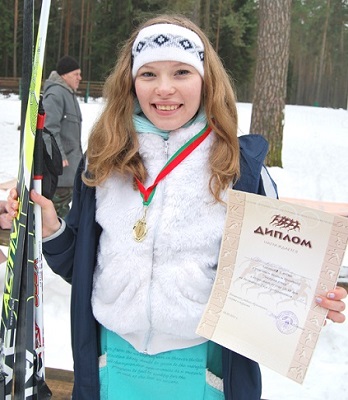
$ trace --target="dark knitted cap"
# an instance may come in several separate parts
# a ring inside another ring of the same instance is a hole
[[[80,69],[80,67],[77,61],[73,58],[69,56],[63,56],[58,62],[56,68],[56,70],[59,75],[63,75],[75,70]]]

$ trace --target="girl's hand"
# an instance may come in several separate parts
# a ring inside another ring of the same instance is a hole
[[[326,296],[327,297],[321,296],[317,296],[316,301],[320,306],[325,308],[329,310],[326,318],[332,320],[333,322],[342,323],[345,321],[345,316],[343,312],[346,306],[344,301],[341,301],[347,297],[347,291],[342,287],[338,286],[333,290],[329,291]]]
[[[30,194],[31,200],[38,204],[41,208],[42,212],[42,234],[43,238],[47,237],[53,234],[58,231],[61,225],[54,207],[52,201],[32,190]],[[9,215],[12,219],[16,217],[19,211],[19,207],[18,194],[16,189],[11,189],[7,200],[6,209]]]

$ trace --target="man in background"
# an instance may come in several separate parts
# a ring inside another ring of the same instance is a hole
[[[75,173],[82,157],[81,136],[81,129],[82,117],[80,108],[76,94],[81,78],[81,70],[76,60],[69,56],[64,56],[57,63],[56,70],[51,72],[49,77],[44,83],[43,104],[46,114],[45,127],[55,138],[61,153],[63,166],[63,174],[59,177],[56,191],[53,200],[57,213],[63,219],[70,209]],[[44,139],[49,152],[49,135],[44,135]]]

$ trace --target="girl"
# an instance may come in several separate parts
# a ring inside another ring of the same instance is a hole
[[[275,186],[263,165],[268,146],[260,135],[248,135],[238,139],[236,101],[228,76],[207,38],[197,26],[187,19],[176,16],[162,16],[150,20],[136,30],[125,45],[114,69],[105,85],[106,105],[90,136],[87,153],[76,176],[72,209],[65,221],[58,219],[51,202],[33,191],[32,199],[42,207],[45,256],[51,268],[72,284],[71,319],[75,377],[73,399],[181,400],[220,399],[259,400],[261,395],[261,377],[257,363],[198,336],[195,331],[208,300],[215,276],[226,211],[226,190],[232,186],[236,189],[276,197]],[[345,290],[337,287],[320,305],[329,309],[328,318],[342,323]],[[13,212],[19,208],[14,190],[9,200]]]

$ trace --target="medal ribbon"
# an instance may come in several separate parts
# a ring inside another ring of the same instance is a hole
[[[163,179],[178,165],[196,148],[197,148],[199,144],[203,142],[206,137],[208,136],[212,129],[206,125],[202,130],[182,146],[167,162],[159,173],[154,182],[151,186],[146,189],[142,183],[136,178],[137,185],[143,199],[143,205],[148,206],[151,202],[155,192],[157,184]]]

